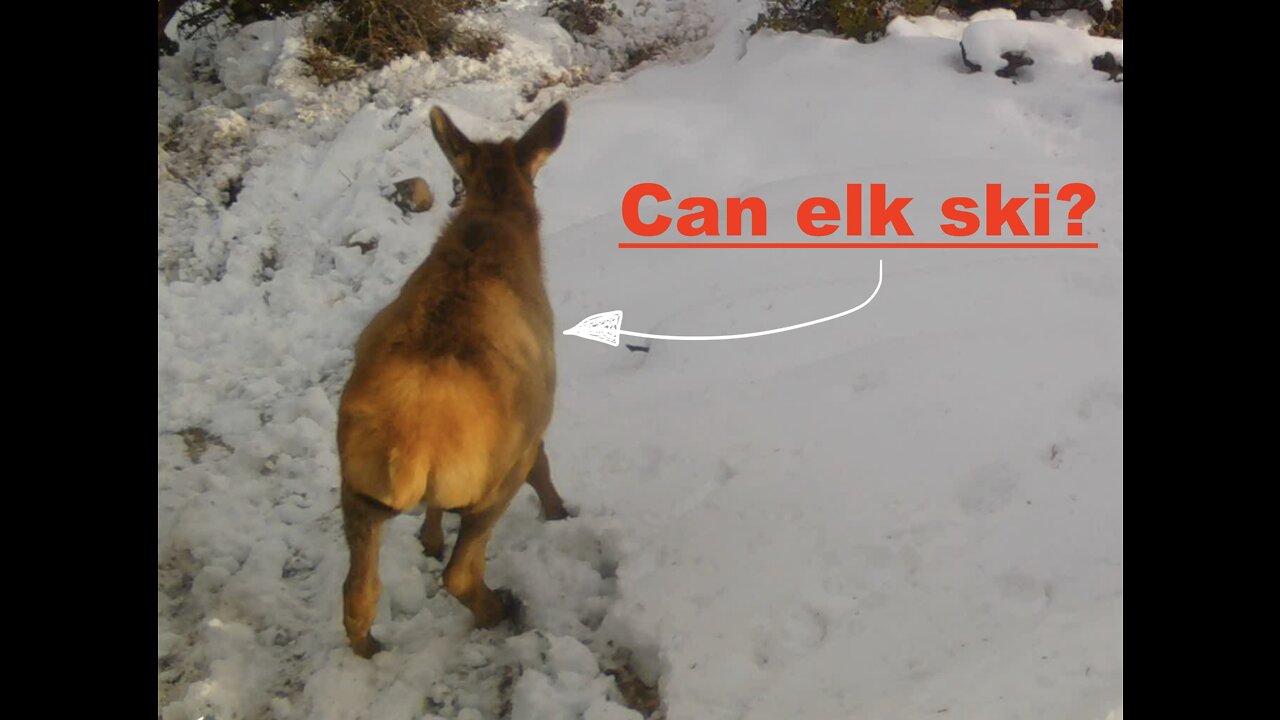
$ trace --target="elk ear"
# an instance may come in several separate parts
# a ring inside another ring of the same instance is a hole
[[[441,108],[437,106],[430,111],[430,121],[433,134],[443,152],[459,177],[466,178],[472,162],[474,151],[474,145],[454,124]]]
[[[526,168],[530,177],[534,177],[550,155],[558,148],[564,136],[568,112],[568,105],[562,100],[554,105],[521,137],[516,146],[517,158],[522,167]]]

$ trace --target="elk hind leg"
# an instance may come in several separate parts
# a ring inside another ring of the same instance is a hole
[[[369,658],[383,647],[372,635],[370,630],[374,620],[381,589],[379,573],[379,554],[382,531],[385,521],[397,514],[395,510],[365,496],[344,488],[342,494],[342,505],[344,528],[350,555],[349,570],[343,585],[343,613],[345,629],[353,651],[362,657]]]
[[[536,460],[527,478],[527,483],[532,486],[536,493],[542,508],[544,519],[549,520],[560,520],[570,517],[561,498],[552,482],[549,464],[544,445],[540,444]]]
[[[519,610],[519,602],[508,592],[496,592],[485,583],[487,545],[496,524],[531,471],[531,459],[520,463],[506,476],[501,484],[481,507],[464,510],[456,543],[443,574],[444,585],[449,592],[472,612],[477,627],[486,628],[496,625]]]
[[[419,535],[425,554],[438,560],[443,560],[444,550],[444,537],[442,525],[443,509],[427,507],[426,516],[420,530]]]

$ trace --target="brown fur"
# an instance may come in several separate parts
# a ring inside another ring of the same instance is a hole
[[[376,315],[357,341],[355,365],[341,399],[337,434],[342,476],[342,506],[351,562],[344,588],[344,622],[353,650],[367,658],[380,648],[370,633],[380,588],[377,560],[383,522],[424,502],[429,511],[420,534],[427,554],[443,556],[442,510],[453,510],[463,515],[458,541],[444,574],[446,588],[472,611],[478,626],[492,626],[508,615],[510,602],[484,584],[485,548],[494,524],[525,481],[535,488],[547,519],[567,517],[552,480],[541,438],[551,419],[555,383],[554,326],[544,283],[533,178],[563,137],[567,107],[562,102],[551,108],[520,140],[472,144],[438,107],[431,110],[432,133],[466,187],[466,201],[394,301]]]

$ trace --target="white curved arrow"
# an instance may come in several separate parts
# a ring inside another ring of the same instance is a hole
[[[879,277],[876,288],[865,301],[853,308],[825,317],[785,327],[750,333],[724,335],[694,336],[662,335],[627,331],[621,330],[622,311],[618,310],[595,314],[584,319],[572,328],[563,331],[564,335],[576,336],[618,347],[620,335],[653,339],[687,341],[707,341],[745,339],[790,331],[833,320],[853,313],[869,304],[877,296],[883,281],[883,259],[879,263]]]

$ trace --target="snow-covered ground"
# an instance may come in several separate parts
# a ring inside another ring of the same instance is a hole
[[[322,90],[301,75],[294,24],[253,25],[211,54],[219,81],[192,78],[192,50],[162,63],[158,96],[158,701],[164,720],[251,718],[635,718],[608,671],[622,667],[659,689],[665,718],[913,718],[1097,720],[1120,717],[1123,691],[1122,354],[1122,88],[1071,55],[1087,43],[1067,22],[1028,31],[901,20],[875,45],[797,34],[739,33],[757,10],[751,3],[647,0],[623,5],[627,31],[584,45],[541,16],[540,1],[507,3],[492,17],[512,38],[493,61],[406,59],[366,79]],[[517,133],[556,99],[568,96],[572,105],[566,141],[538,177],[549,288],[561,329],[601,310],[624,309],[625,329],[666,334],[718,334],[768,329],[831,314],[866,299],[883,257],[885,282],[874,303],[846,318],[782,335],[729,343],[654,342],[647,354],[559,336],[559,394],[547,445],[557,486],[579,516],[545,525],[530,490],[518,497],[490,544],[489,584],[510,587],[526,602],[529,630],[471,630],[469,613],[440,587],[440,562],[424,557],[414,535],[420,516],[392,521],[382,549],[384,593],[375,631],[390,649],[367,662],[346,648],[339,612],[346,557],[337,507],[336,406],[358,332],[425,256],[448,215],[452,176],[425,123],[436,102],[475,138]],[[886,183],[891,194],[909,195],[914,241],[943,241],[935,209],[942,199],[1002,182],[1008,194],[1031,195],[1033,183],[1088,182],[1098,194],[1081,238],[1066,238],[1064,214],[1053,217],[1054,239],[1099,242],[1098,250],[622,250],[621,196],[636,182],[661,182],[676,196],[761,196],[769,206],[769,241],[803,241],[793,211],[809,195],[843,198],[845,183]],[[987,44],[1032,37],[1031,51],[1062,51],[1019,82],[964,70],[957,39],[973,35]],[[422,175],[438,194],[432,211],[406,217],[382,196],[393,180]],[[635,39],[669,43],[676,55],[619,76],[610,63]],[[588,83],[550,86],[529,101],[531,86],[575,74]],[[223,193],[235,177],[242,187],[229,209]]]

